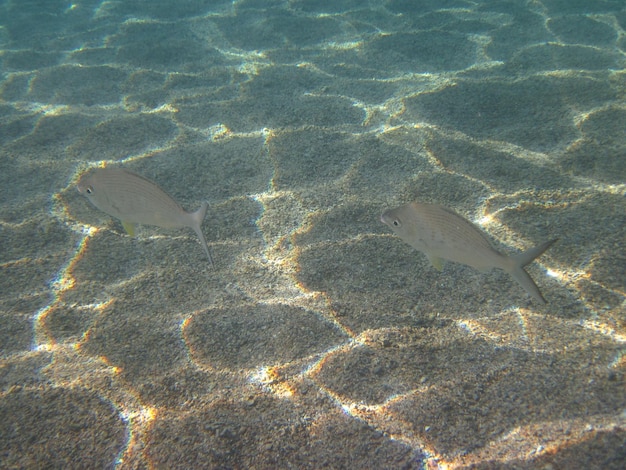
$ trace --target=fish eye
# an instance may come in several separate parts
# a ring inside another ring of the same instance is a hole
[[[92,194],[93,192],[93,187],[91,186],[87,186],[85,190],[86,193],[88,194]]]
[[[401,223],[399,219],[394,219],[393,222],[392,222],[395,227],[400,227],[401,225]]]

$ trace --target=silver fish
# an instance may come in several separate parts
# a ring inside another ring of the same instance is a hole
[[[510,274],[539,304],[546,304],[545,300],[536,284],[523,268],[549,248],[557,239],[551,240],[521,253],[509,256],[496,251],[483,232],[470,222],[452,210],[439,205],[414,202],[384,212],[380,220],[387,225],[405,242],[425,254],[433,266],[441,271],[444,260],[462,263],[483,271],[495,268],[501,269]]]
[[[77,188],[80,193],[88,198],[93,205],[104,212],[120,220],[126,231],[129,235],[133,236],[136,224],[154,225],[165,228],[191,227],[196,233],[212,266],[213,261],[205,238],[201,228],[208,206],[207,202],[203,202],[200,208],[194,212],[187,212],[171,197],[153,182],[137,174],[125,169],[113,167],[95,169],[82,175],[78,181]]]

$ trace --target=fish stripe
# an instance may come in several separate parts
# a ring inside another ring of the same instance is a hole
[[[195,231],[210,262],[213,263],[201,226],[206,212],[206,202],[195,212],[188,212],[175,200],[153,182],[146,178],[122,168],[107,167],[97,169],[82,175],[77,186],[80,193],[84,195],[98,208],[108,214],[121,220],[128,233],[132,235],[135,224],[155,225],[160,227],[169,228],[190,227]]]
[[[386,224],[403,240],[416,249],[423,252],[437,269],[441,268],[442,259],[460,263],[482,270],[494,268],[501,269],[508,273],[540,304],[544,304],[545,300],[534,282],[523,268],[550,247],[557,240],[552,240],[520,254],[508,256],[497,251],[483,232],[472,223],[455,212],[443,206],[413,202],[384,212],[381,217],[381,221]]]

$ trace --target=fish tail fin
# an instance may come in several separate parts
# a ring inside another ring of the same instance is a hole
[[[508,271],[513,278],[536,300],[541,304],[547,304],[538,287],[528,273],[524,270],[524,266],[528,265],[535,259],[545,252],[553,243],[554,243],[559,239],[553,239],[521,253],[511,256],[511,267]]]
[[[193,223],[192,227],[196,233],[207,256],[212,267],[215,266],[207,243],[203,232],[202,231],[202,224],[206,215],[208,207],[208,203],[204,201],[199,209],[194,212],[190,213]]]
[[[554,239],[543,243],[543,244],[537,246],[518,254],[511,256],[517,266],[523,267],[531,263],[534,259],[538,257],[546,251],[551,245],[555,243],[558,239]]]
[[[538,303],[542,305],[546,304],[546,300],[541,293],[538,287],[528,273],[521,266],[517,266],[509,272],[514,279],[523,287],[525,291],[533,297]]]
[[[200,207],[196,211],[191,213],[191,215],[194,221],[197,225],[201,226],[205,218],[208,207],[208,203],[205,201],[203,201]]]

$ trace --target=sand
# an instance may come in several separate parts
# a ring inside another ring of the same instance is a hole
[[[153,468],[622,469],[626,458],[626,11],[622,1],[317,1],[107,2],[3,1],[0,11],[0,468]],[[447,205],[479,225],[502,252],[514,253],[555,237],[560,240],[528,268],[549,304],[540,307],[504,272],[483,273],[451,262],[440,273],[378,220],[383,210],[414,200]],[[83,170],[103,164],[124,166],[155,181],[190,211],[209,201],[204,228],[216,265],[211,269],[193,231],[140,226],[136,238],[78,194],[74,185]]]

